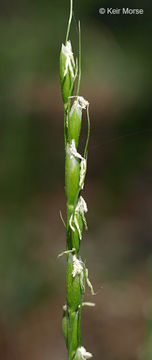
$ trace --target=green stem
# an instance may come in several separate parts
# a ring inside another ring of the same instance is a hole
[[[66,234],[66,250],[71,250],[72,248],[72,246],[70,236],[70,231],[69,222],[70,218],[73,213],[74,209],[74,206],[72,205],[67,204],[67,219]]]
[[[66,36],[65,45],[66,45],[68,40],[71,24],[73,12],[73,0],[70,0],[70,12],[68,24]]]
[[[79,319],[78,328],[79,342],[79,346],[82,346],[82,340],[81,327],[81,323],[82,309],[82,305],[84,298],[84,294],[82,294],[81,302],[79,312]]]
[[[66,153],[67,139],[67,125],[66,122],[67,124],[68,109],[68,105],[66,104],[64,104],[64,139],[65,151]]]
[[[78,97],[80,90],[81,74],[81,29],[80,20],[78,24],[79,34],[79,54],[78,69],[78,77],[77,92],[76,94]]]
[[[88,143],[89,143],[90,133],[90,118],[89,113],[89,109],[87,106],[87,113],[88,127],[87,140],[86,141],[84,153],[84,157],[86,160],[87,155]]]

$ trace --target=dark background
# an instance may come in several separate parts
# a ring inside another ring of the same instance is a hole
[[[85,308],[83,312],[83,343],[87,350],[93,353],[96,360],[150,360],[152,355],[151,298],[152,234],[152,128],[151,121],[152,99],[152,3],[148,1],[121,1],[74,0],[74,19],[70,36],[75,54],[77,53],[78,36],[76,23],[80,17],[82,30],[82,74],[81,95],[90,102],[91,124],[91,136],[89,146],[88,169],[84,192],[89,210],[87,217],[89,230],[84,236],[81,249],[82,258],[86,260],[90,278],[97,294],[93,300],[88,290],[86,300],[96,302],[96,308]],[[59,80],[59,56],[61,45],[64,41],[69,11],[69,1],[27,0],[18,1],[0,0],[0,108],[1,112],[0,129],[0,360],[65,360],[67,356],[61,329],[62,306],[65,302],[65,257],[57,259],[57,255],[65,249],[65,232],[59,216],[59,210],[65,215],[64,174],[63,109]],[[99,15],[99,7],[120,7],[143,8],[145,12],[142,16]],[[86,119],[84,118],[82,133],[82,143],[86,135]]]

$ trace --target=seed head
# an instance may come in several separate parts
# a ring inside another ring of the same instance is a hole
[[[77,74],[76,67],[73,54],[72,51],[71,42],[69,41],[67,41],[66,45],[62,44],[62,46],[60,56],[60,76],[62,92],[63,102],[67,104],[69,96],[71,96],[73,92],[76,75]]]

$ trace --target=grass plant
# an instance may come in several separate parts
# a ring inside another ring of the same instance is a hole
[[[63,311],[62,326],[68,354],[68,360],[83,360],[92,358],[92,354],[86,350],[82,344],[81,327],[81,317],[83,305],[93,306],[93,303],[84,302],[85,288],[87,282],[91,290],[92,294],[94,294],[93,288],[88,277],[88,271],[85,264],[80,257],[80,247],[83,235],[83,228],[87,229],[87,222],[85,216],[88,210],[87,205],[82,195],[87,168],[88,145],[90,133],[89,102],[79,95],[81,78],[81,35],[80,22],[78,23],[79,33],[79,48],[78,59],[75,59],[69,38],[71,23],[73,16],[73,0],[70,0],[70,12],[65,42],[62,46],[60,56],[60,76],[63,104],[64,102],[64,133],[65,155],[65,190],[67,205],[66,236],[66,250],[61,255],[66,254],[67,260],[66,283],[66,303],[63,307]],[[78,148],[81,131],[81,125],[84,111],[86,111],[88,126],[88,130],[83,154],[78,153]]]

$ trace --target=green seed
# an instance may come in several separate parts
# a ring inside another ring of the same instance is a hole
[[[60,77],[62,93],[63,102],[66,103],[68,102],[68,97],[72,95],[73,93],[74,86],[75,80],[75,72],[76,70],[70,41],[68,41],[66,45],[67,46],[63,45],[62,46],[60,54]]]
[[[67,311],[65,311],[63,312],[62,323],[62,328],[64,336],[65,341],[66,343],[67,348],[68,346],[68,316]]]
[[[82,111],[81,107],[79,105],[78,101],[76,100],[73,105],[71,109],[69,118],[68,127],[68,140],[71,144],[71,142],[74,138],[75,142],[76,148],[78,147],[78,143],[81,129]]]
[[[73,257],[71,254],[68,256],[67,273],[66,283],[67,285],[67,302],[68,306],[72,311],[76,311],[77,310],[80,303],[81,297],[81,291],[80,280],[80,276],[78,275],[77,274],[74,278],[72,273],[73,271]]]
[[[76,227],[75,225],[74,227],[75,229],[75,233],[71,228],[70,232],[71,230],[71,240],[72,248],[75,248],[76,250],[76,252],[78,252],[80,248],[80,235],[77,228]],[[83,227],[83,223],[82,216],[80,214],[76,214],[75,216],[77,220],[77,222],[79,226],[79,230],[81,233],[82,235]]]
[[[80,163],[79,159],[77,159],[72,155],[71,155],[69,151],[66,154],[65,174],[65,188],[67,201],[69,205],[74,205],[77,197],[77,191],[79,187],[80,171]]]
[[[72,356],[74,355],[76,350],[78,346],[78,311],[76,312],[72,312],[74,311],[69,310],[69,329],[68,333],[69,345],[69,352]]]

